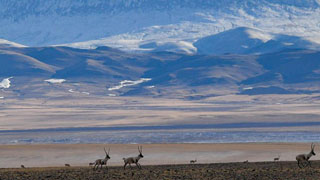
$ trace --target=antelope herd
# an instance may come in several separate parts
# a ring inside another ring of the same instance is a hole
[[[129,165],[131,169],[131,164],[136,164],[136,165],[140,170],[141,168],[141,164],[140,166],[139,160],[144,157],[142,154],[142,146],[138,146],[139,155],[135,157],[133,157],[123,158],[124,164],[124,170],[129,163]],[[97,170],[99,167],[99,165],[101,170],[102,168],[102,166],[105,165],[106,167],[106,169],[108,169],[107,164],[107,162],[110,158],[109,154],[110,152],[110,147],[108,151],[108,153],[104,147],[104,149],[106,155],[104,159],[98,159],[93,163],[89,163],[89,166],[93,166],[93,170]]]
[[[311,157],[316,155],[314,151],[315,145],[313,142],[311,145],[311,151],[307,154],[300,154],[296,156],[297,164],[298,162],[298,167],[301,168],[306,167],[308,164],[311,168],[311,164],[309,160]],[[144,157],[142,154],[142,146],[138,146],[138,152],[139,152],[138,156],[134,157],[123,158],[124,164],[124,170],[128,164],[129,165],[131,169],[131,164],[135,164],[140,170],[141,168],[141,164],[140,166],[139,160]],[[105,165],[107,169],[107,162],[110,158],[109,154],[110,150],[109,148],[108,153],[106,151],[104,147],[105,154],[106,152],[106,157],[103,159],[99,159],[94,162],[96,163],[89,163],[90,167],[92,165],[94,165],[93,169],[97,169],[100,166]],[[274,162],[280,161],[280,155],[278,155],[278,156],[274,158]],[[197,161],[197,159],[193,159],[195,160],[190,160],[190,164],[195,164]],[[248,163],[249,161],[247,160],[242,163]]]
[[[310,152],[306,154],[300,154],[296,156],[297,163],[299,168],[305,168],[303,167],[310,166],[311,168],[311,163],[309,160],[311,157],[316,155],[315,151],[314,153],[315,144],[313,143],[312,142]],[[140,168],[141,170],[141,164],[140,166],[139,160],[144,157],[142,154],[142,146],[138,146],[138,152],[139,152],[138,156],[132,157],[123,158],[124,164],[124,170],[128,164],[129,165],[131,169],[131,164],[135,164],[139,170]],[[93,166],[93,170],[97,170],[99,167],[99,165],[101,170],[104,165],[108,170],[107,163],[110,158],[109,154],[110,152],[110,148],[109,148],[107,153],[106,148],[104,148],[105,156],[105,158],[96,160],[92,163],[89,163],[89,166]],[[278,156],[274,158],[274,162],[279,161],[280,159],[280,155],[278,155]],[[190,164],[195,164],[197,161],[197,159],[193,160],[190,160]],[[66,167],[71,167],[71,165],[69,164],[65,164]],[[248,163],[249,161],[247,160],[245,161],[242,162],[244,163]],[[21,164],[21,168],[25,168],[25,166]]]

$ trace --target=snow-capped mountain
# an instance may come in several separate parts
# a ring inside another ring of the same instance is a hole
[[[235,29],[225,31],[221,33],[203,38],[194,43],[194,44],[198,51],[198,53],[211,54],[222,54],[227,53],[242,54],[255,47],[260,46],[273,38],[271,34],[265,33],[256,29],[240,27]]]
[[[9,41],[4,39],[0,39],[0,47],[27,47],[25,46],[24,45]]]
[[[287,49],[307,49],[320,50],[320,44],[305,39],[301,37],[280,34],[268,33],[262,31],[257,29],[242,27],[229,30],[210,36],[205,37],[200,39],[193,44],[197,49],[197,53],[202,54],[224,54],[228,53],[235,54],[261,54],[275,52]]]
[[[42,46],[64,44],[74,47],[85,48],[95,48],[99,46],[109,46],[126,50],[150,51],[169,50],[191,53],[197,49],[191,44],[202,38],[239,27],[245,27],[259,29],[265,33],[280,34],[299,37],[314,42],[320,42],[319,32],[320,28],[320,0],[216,0],[212,1],[200,0],[89,0],[0,0],[0,38],[31,46]]]

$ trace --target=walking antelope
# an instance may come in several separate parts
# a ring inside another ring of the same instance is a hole
[[[110,147],[107,154],[107,152],[105,148],[104,149],[106,155],[104,159],[97,159],[94,163],[93,170],[94,168],[94,170],[99,168],[99,164],[100,165],[100,169],[102,169],[102,166],[105,165],[106,167],[106,169],[108,169],[107,164],[107,162],[110,158],[109,154],[110,150]]]
[[[193,160],[190,160],[190,164],[195,164],[197,161],[197,159]]]
[[[139,155],[135,157],[133,157],[123,158],[125,164],[124,165],[124,170],[129,163],[129,165],[131,169],[131,164],[134,164],[132,163],[136,164],[136,165],[140,170],[141,168],[141,166],[138,162],[140,159],[144,157],[142,154],[142,146],[138,146]]]
[[[65,164],[65,167],[71,167],[71,165],[69,164]]]
[[[280,159],[280,155],[277,155],[279,156],[274,158],[274,162],[281,160]]]
[[[300,154],[296,156],[296,158],[299,168],[306,167],[308,164],[311,168],[311,164],[309,160],[311,157],[316,155],[314,151],[315,144],[312,143],[311,146],[311,151],[307,154]],[[307,165],[303,165],[304,162]]]

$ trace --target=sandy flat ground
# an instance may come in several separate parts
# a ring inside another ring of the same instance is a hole
[[[145,157],[141,160],[141,164],[146,165],[177,164],[186,164],[192,159],[197,159],[199,163],[239,162],[247,160],[250,162],[263,161],[273,161],[273,158],[280,155],[282,161],[294,161],[297,154],[310,152],[310,143],[246,143],[242,144],[143,144],[143,153]],[[103,147],[111,148],[110,157],[109,165],[123,165],[122,157],[135,156],[138,154],[137,145],[119,144],[112,144],[108,145],[98,144],[49,144],[47,145],[0,145],[0,168],[18,167],[22,164],[28,167],[43,167],[62,166],[66,163],[76,166],[87,166],[89,162],[93,162],[95,159],[104,157]],[[319,159],[316,155],[313,160]]]

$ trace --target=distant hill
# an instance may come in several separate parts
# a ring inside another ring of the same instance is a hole
[[[262,45],[266,42],[272,39],[272,34],[265,33],[259,30],[250,28],[241,27],[233,29],[214,35],[206,37],[200,39],[196,42],[194,44],[198,51],[198,53],[205,54],[224,54],[228,53],[237,54],[244,54],[248,52],[253,48],[258,47]]]
[[[22,54],[14,51],[4,50],[0,50],[0,76],[4,77],[11,76],[28,76],[33,75],[31,76],[44,75],[51,75],[55,73],[55,67],[47,64],[27,55]]]
[[[194,45],[197,49],[197,53],[204,54],[218,54],[218,55],[230,53],[231,54],[262,54],[276,52],[289,49],[309,49],[320,50],[320,44],[315,43],[300,37],[278,34],[272,33],[274,34],[267,33],[260,30],[244,27],[240,27],[238,28],[232,29],[218,34],[202,38],[195,42]]]
[[[13,76],[12,86],[5,91],[32,96],[37,95],[46,96],[47,92],[73,93],[80,92],[107,96],[136,95],[159,96],[177,96],[185,98],[195,98],[238,93],[250,94],[287,93],[314,93],[320,90],[318,86],[320,79],[320,51],[296,49],[289,49],[278,52],[258,55],[237,55],[233,54],[217,55],[197,55],[169,52],[155,52],[139,54],[123,52],[109,47],[101,47],[89,50],[64,47],[19,48],[15,47],[0,49],[0,80]],[[44,80],[51,79],[65,79],[59,85],[49,84]]]

